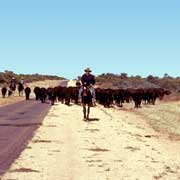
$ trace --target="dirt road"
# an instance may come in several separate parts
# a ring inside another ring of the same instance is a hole
[[[44,180],[149,180],[154,179],[171,180],[176,180],[180,179],[180,145],[179,141],[172,141],[162,134],[153,130],[151,126],[147,122],[144,115],[132,111],[112,109],[105,109],[100,106],[92,109],[91,116],[91,122],[86,122],[82,121],[82,107],[73,105],[69,107],[61,104],[57,104],[51,108],[43,123],[27,147],[13,164],[5,175],[1,180],[35,180],[39,179]],[[140,110],[142,114],[144,110]]]
[[[49,110],[50,106],[49,104],[43,104],[43,105],[38,102],[37,103],[33,100],[27,102],[25,101],[20,102],[12,105],[8,105],[0,108],[0,175],[2,175],[9,167],[25,148],[29,140],[33,137],[34,133],[41,124],[44,118],[47,114]]]

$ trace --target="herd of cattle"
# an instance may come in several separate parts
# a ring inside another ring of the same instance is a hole
[[[20,95],[21,97],[21,93],[23,96],[23,90],[25,93],[26,100],[29,100],[30,99],[31,89],[28,87],[24,88],[23,86],[18,86],[19,97]],[[8,97],[11,97],[14,93],[16,89],[16,87],[14,90],[8,89],[5,87],[4,86],[1,90],[2,96],[2,98],[5,98],[8,93]]]
[[[97,99],[100,104],[104,105],[104,107],[109,107],[113,104],[115,104],[120,107],[123,107],[123,103],[125,102],[128,103],[132,101],[134,101],[135,105],[135,108],[140,108],[143,101],[144,101],[144,104],[150,104],[155,105],[155,103],[158,98],[161,100],[162,100],[165,95],[170,95],[171,93],[171,92],[162,88],[151,88],[145,89],[141,88],[137,89],[113,89],[115,90],[109,89],[99,89],[99,88],[96,90],[97,94]]]
[[[171,92],[162,88],[158,88],[138,89],[106,89],[96,88],[96,102],[102,105],[107,108],[112,107],[110,106],[116,105],[120,107],[123,107],[123,103],[130,103],[128,102],[134,101],[135,105],[135,109],[141,107],[142,103],[155,105],[155,101],[159,98],[161,101],[165,95],[169,95],[172,93]],[[52,104],[53,105],[55,104],[54,103],[58,101],[67,105],[71,105],[69,104],[72,103],[79,104],[78,100],[79,88],[77,87],[66,87],[56,86],[58,87],[50,88],[45,88],[35,87],[34,90],[36,100],[40,100],[43,104],[47,101],[45,100],[50,100]],[[26,100],[29,100],[31,89],[28,87],[24,89],[24,91],[26,96]],[[7,88],[2,88],[2,96],[5,97],[7,92],[9,97],[10,95],[11,97],[11,92],[6,89]]]

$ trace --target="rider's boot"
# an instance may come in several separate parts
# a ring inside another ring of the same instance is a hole
[[[95,107],[96,105],[96,99],[94,97],[92,100],[92,106]]]
[[[82,98],[78,98],[78,104],[82,104]]]

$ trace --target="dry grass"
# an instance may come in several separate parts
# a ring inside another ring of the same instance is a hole
[[[155,130],[159,132],[167,134],[172,139],[180,140],[180,125],[179,127],[180,122],[180,101],[178,101],[174,96],[174,100],[172,100],[172,96],[170,100],[166,99],[162,101],[158,101],[155,106],[151,105],[143,105],[142,108],[138,109],[139,110],[134,109],[132,104],[131,103],[124,106],[124,107],[122,110],[127,112],[135,114],[141,117]]]

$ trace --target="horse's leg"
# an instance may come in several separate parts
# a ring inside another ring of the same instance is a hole
[[[92,105],[88,104],[88,109],[87,116],[87,120],[89,120],[90,108],[90,106]]]
[[[84,120],[86,120],[86,106],[87,105],[83,104],[83,110],[84,116]]]

